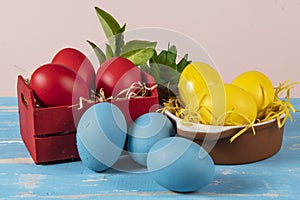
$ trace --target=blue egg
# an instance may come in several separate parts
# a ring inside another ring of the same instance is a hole
[[[128,130],[127,149],[133,160],[141,165],[146,166],[147,154],[153,144],[154,144],[161,139],[168,137],[176,133],[174,128],[170,120],[163,114],[154,112],[150,112],[140,116],[131,124]]]
[[[212,159],[206,151],[199,145],[190,140],[184,138],[178,137],[169,137],[161,140],[154,144],[150,150],[148,154],[147,161],[147,166],[149,173],[157,183],[166,188],[173,191],[180,192],[192,192],[200,189],[209,184],[213,180],[215,172],[215,167],[214,163]]]
[[[99,103],[92,106],[86,110],[80,119],[77,129],[77,134],[76,136],[78,152],[83,164],[90,169],[96,171],[103,171],[109,168],[117,161],[121,154],[126,140],[127,126],[125,118],[123,114],[119,108],[111,103],[103,102],[104,103]]]

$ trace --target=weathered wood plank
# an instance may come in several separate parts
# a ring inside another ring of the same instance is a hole
[[[0,140],[20,138],[19,130],[18,111],[17,102],[17,98],[11,97],[1,97],[0,100]]]

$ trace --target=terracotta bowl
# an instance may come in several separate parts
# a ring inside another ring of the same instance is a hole
[[[277,122],[275,119],[261,123],[254,124],[256,134],[254,135],[251,128],[246,131],[232,142],[229,139],[246,126],[214,126],[199,124],[188,122],[182,123],[181,119],[176,117],[171,112],[167,111],[165,113],[173,122],[176,127],[178,136],[184,137],[192,140],[200,145],[207,150],[216,164],[232,165],[233,164],[244,164],[259,161],[270,157],[279,151],[281,149],[284,127],[278,129]]]

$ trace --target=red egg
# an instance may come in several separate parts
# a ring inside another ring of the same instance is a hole
[[[71,69],[79,75],[87,84],[90,89],[94,89],[95,87],[95,71],[92,64],[88,58],[81,52],[80,51],[73,48],[65,48],[61,50],[53,57],[52,63],[57,64],[61,64]]]
[[[49,107],[53,106],[57,106],[70,105],[79,103],[79,97],[83,97],[89,99],[89,89],[85,81],[81,77],[77,76],[75,72],[66,67],[62,65],[56,64],[46,64],[36,69],[31,76],[30,85],[34,92],[38,100],[44,105]]]
[[[114,57],[109,59],[102,63],[102,64],[98,70],[96,76],[97,91],[99,91],[102,87],[104,90],[106,98],[107,97],[113,96],[114,97],[119,94],[122,90],[128,88],[134,83],[140,81],[141,83],[142,79],[141,76],[141,72],[139,68],[135,66],[132,62],[125,58],[121,57]]]

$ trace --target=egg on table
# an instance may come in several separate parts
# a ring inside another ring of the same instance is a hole
[[[125,118],[123,114],[119,108],[111,103],[103,102],[104,103],[99,103],[92,106],[84,112],[79,122],[76,135],[78,152],[82,162],[85,166],[92,170],[97,172],[106,170],[114,164],[119,158],[123,150],[126,138],[127,132],[127,126]]]
[[[208,153],[199,145],[190,140],[184,138],[178,137],[169,137],[161,140],[154,144],[151,148],[148,154],[147,161],[147,167],[149,173],[156,182],[162,186],[172,191],[179,192],[192,192],[200,189],[206,186],[213,180],[215,171],[215,167],[212,159]]]
[[[155,112],[151,112],[140,116],[131,124],[128,130],[128,137],[126,145],[127,149],[133,160],[141,165],[146,166],[147,154],[153,144],[154,144],[161,139],[177,134],[170,120],[164,115],[160,113]]]

